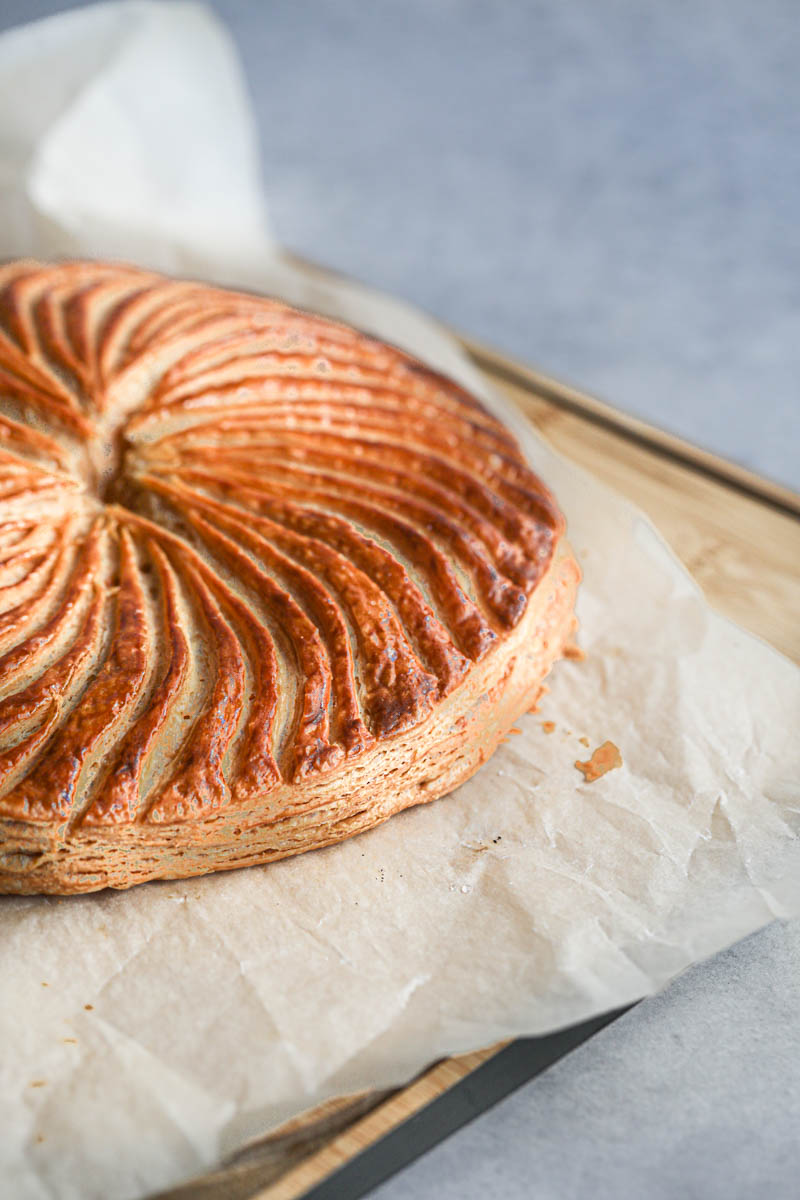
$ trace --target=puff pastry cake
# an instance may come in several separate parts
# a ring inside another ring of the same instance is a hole
[[[454,788],[474,772],[536,695],[571,631],[578,569],[563,539],[564,523],[551,494],[529,470],[513,437],[469,393],[400,352],[349,328],[264,298],[173,280],[126,266],[81,261],[50,265],[24,261],[0,269],[0,892],[74,893],[261,863],[338,841]]]

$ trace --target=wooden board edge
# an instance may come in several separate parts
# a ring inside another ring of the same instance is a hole
[[[351,1160],[367,1146],[376,1142],[441,1095],[507,1046],[508,1042],[504,1041],[489,1048],[442,1060],[379,1104],[365,1116],[351,1124],[328,1143],[265,1188],[253,1194],[251,1200],[299,1200],[307,1192]]]
[[[552,377],[470,337],[451,331],[478,367],[488,373],[530,390],[558,406],[574,412],[591,422],[608,428],[632,441],[643,445],[792,516],[800,517],[800,494],[785,485],[775,482],[612,406],[592,395]]]
[[[149,1196],[147,1200],[250,1200],[267,1186],[285,1177],[292,1168],[326,1146],[342,1131],[395,1094],[395,1089],[377,1089],[349,1096],[335,1097],[300,1113],[266,1135],[248,1143],[220,1164],[165,1190]]]

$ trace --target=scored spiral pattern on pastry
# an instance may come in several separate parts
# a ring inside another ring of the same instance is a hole
[[[563,524],[552,498],[526,466],[514,439],[474,398],[405,355],[354,330],[266,299],[169,279],[137,269],[89,262],[48,265],[22,262],[0,271],[0,817],[67,829],[130,823],[173,824],[262,799],[282,783],[306,779],[362,755],[379,740],[419,725],[520,618],[550,561]]]

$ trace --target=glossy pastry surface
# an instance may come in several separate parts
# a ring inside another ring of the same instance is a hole
[[[18,263],[0,271],[0,891],[84,891],[261,862],[335,841],[450,789],[476,769],[535,694],[571,629],[578,570],[563,542],[563,521],[552,497],[528,468],[512,436],[470,395],[399,351],[343,326],[271,301],[106,263]]]

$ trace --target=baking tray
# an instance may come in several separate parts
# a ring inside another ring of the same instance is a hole
[[[645,510],[701,585],[712,606],[800,663],[800,495],[690,444],[471,339],[459,339],[492,384],[506,394],[559,452],[580,464]],[[354,1200],[601,1030],[627,1010],[619,1010],[544,1037],[516,1040],[436,1063],[401,1090],[336,1099],[294,1119],[214,1172],[159,1195],[157,1200]]]

